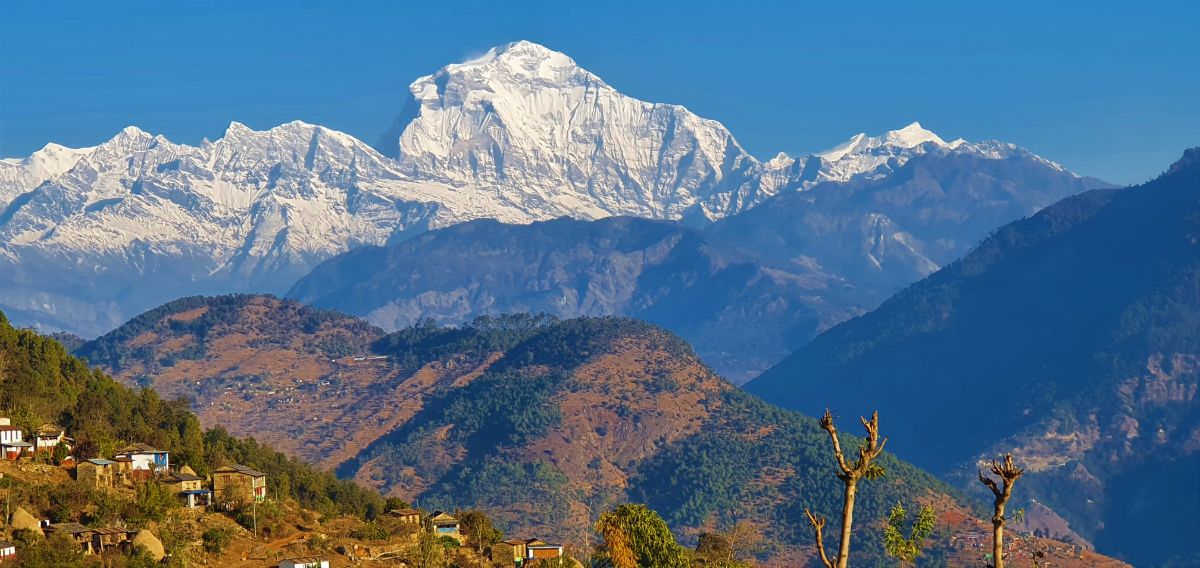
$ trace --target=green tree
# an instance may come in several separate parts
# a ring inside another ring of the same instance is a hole
[[[56,534],[50,538],[44,539],[18,540],[17,561],[14,566],[24,568],[62,568],[86,566],[86,559],[80,547],[64,534]]]
[[[227,529],[219,527],[209,529],[203,533],[202,538],[204,550],[209,553],[220,554],[228,544],[231,538]]]
[[[644,505],[636,504],[625,504],[600,516],[595,528],[604,537],[605,547],[599,554],[601,563],[609,563],[615,568],[686,568],[691,566],[690,558],[686,550],[678,544],[666,523],[658,514]]]
[[[481,553],[485,547],[498,542],[503,539],[503,532],[493,526],[491,519],[484,512],[477,510],[459,511],[456,515],[460,522],[460,531],[467,536],[473,545],[477,553]]]
[[[151,481],[139,484],[136,490],[136,504],[140,518],[145,520],[162,521],[169,510],[179,505],[178,501],[167,486],[156,482]]]
[[[936,522],[936,516],[934,511],[931,507],[923,506],[919,511],[917,518],[914,522],[908,537],[904,537],[904,526],[907,520],[907,510],[898,502],[892,509],[887,519],[884,534],[884,540],[885,550],[887,554],[905,563],[913,563],[921,554],[925,539],[933,532]]]

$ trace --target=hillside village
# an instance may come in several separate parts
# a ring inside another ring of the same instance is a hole
[[[443,566],[430,560],[431,549],[455,555],[454,567],[548,567],[584,565],[570,557],[567,547],[534,538],[503,538],[491,525],[466,527],[454,513],[415,509],[400,501],[372,520],[320,519],[290,503],[276,503],[268,488],[268,474],[236,462],[218,467],[203,477],[187,464],[172,464],[170,452],[142,443],[130,443],[106,457],[75,458],[75,442],[61,426],[45,425],[33,432],[32,442],[26,441],[23,430],[0,416],[4,460],[0,462],[0,478],[5,488],[6,526],[0,541],[0,564],[17,564],[22,560],[21,550],[41,540],[72,552],[82,566],[161,565],[277,566],[281,568],[328,568],[332,566]],[[132,498],[140,504],[156,498],[170,500],[163,521],[147,523],[118,516],[103,523],[93,514],[86,524],[68,514],[55,519],[43,518],[20,506],[13,508],[11,492],[15,483],[63,484],[105,495]],[[1043,567],[1124,566],[1075,545],[1067,545],[1020,532],[1006,543],[1006,557]],[[956,525],[949,541],[950,558],[965,565],[985,555],[990,536],[974,518],[952,515],[945,520]],[[191,526],[192,543],[182,542],[172,533],[179,522]],[[279,522],[280,516],[302,520],[289,529]],[[470,514],[475,520],[482,516],[478,511]]]
[[[9,418],[0,417],[0,480],[5,488],[5,526],[0,541],[0,565],[21,565],[22,551],[44,541],[87,566],[159,565],[277,566],[281,568],[324,568],[353,565],[434,566],[432,555],[456,556],[456,565],[508,567],[580,565],[566,555],[566,547],[534,538],[498,540],[498,533],[484,517],[486,528],[466,527],[452,512],[419,510],[402,503],[366,522],[343,518],[321,519],[289,502],[275,502],[268,489],[268,474],[243,464],[225,464],[200,477],[188,464],[171,464],[171,453],[143,443],[132,443],[106,457],[75,458],[75,442],[62,427],[47,424],[33,432],[32,443]],[[59,518],[44,518],[13,502],[12,488],[19,485],[68,486],[120,499],[132,497],[139,504],[157,498],[167,514],[162,521],[147,523],[119,516],[99,524],[99,516],[82,511],[53,514]],[[181,543],[163,534],[180,521],[202,530],[196,543]],[[302,522],[281,529],[280,517],[298,517]],[[482,516],[477,512],[468,512],[476,520]],[[89,515],[91,523],[79,522]]]

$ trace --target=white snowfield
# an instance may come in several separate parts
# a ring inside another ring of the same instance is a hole
[[[0,159],[0,269],[5,308],[71,319],[82,302],[67,292],[46,291],[43,280],[63,272],[63,285],[86,283],[93,302],[105,298],[110,312],[130,295],[150,293],[136,287],[137,278],[172,274],[178,287],[166,300],[185,292],[282,291],[320,261],[362,244],[382,244],[407,234],[480,218],[522,223],[567,216],[589,219],[620,215],[705,222],[738,213],[784,191],[802,191],[819,183],[885,175],[910,157],[934,150],[968,152],[999,160],[1017,154],[1050,163],[1010,144],[945,142],[916,123],[878,137],[859,135],[827,152],[796,158],[782,154],[765,163],[748,154],[720,122],[699,117],[679,105],[649,103],[625,96],[563,54],[523,41],[496,48],[472,61],[448,66],[411,84],[409,102],[392,133],[376,149],[344,133],[297,121],[257,132],[234,121],[221,139],[190,147],[129,127],[97,147],[73,149],[51,144],[24,159]]]

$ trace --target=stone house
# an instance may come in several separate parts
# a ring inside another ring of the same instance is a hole
[[[204,479],[196,475],[193,469],[185,465],[177,472],[161,478],[160,482],[168,486],[172,492],[179,496],[183,501],[185,506],[189,508],[211,505],[211,499],[212,491],[204,487]]]
[[[112,487],[116,478],[117,465],[114,461],[96,458],[81,461],[76,467],[76,477],[77,481],[89,487]]]
[[[217,468],[213,473],[213,492],[217,501],[227,506],[254,501],[263,501],[266,497],[266,474],[243,465],[236,464]]]
[[[402,509],[395,509],[388,511],[387,515],[394,517],[401,523],[405,524],[420,525],[421,515],[419,510],[408,508]]]

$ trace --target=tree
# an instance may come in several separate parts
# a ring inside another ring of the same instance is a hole
[[[87,459],[95,458],[100,455],[100,449],[96,442],[90,439],[86,439],[77,443],[74,449],[73,453],[77,460],[80,461]]]
[[[66,534],[57,534],[47,539],[37,539],[17,540],[17,562],[15,566],[25,568],[57,568],[65,566],[81,566],[84,562],[84,557],[81,549]]]
[[[745,521],[740,521],[727,532],[702,533],[699,538],[696,550],[697,558],[706,566],[725,568],[741,568],[749,565],[744,560],[756,549],[763,539],[761,532],[756,527]]]
[[[837,431],[830,411],[827,409],[820,421],[821,428],[827,431],[831,439],[839,472],[837,476],[845,484],[839,552],[835,563],[829,559],[825,551],[823,533],[826,519],[815,515],[806,507],[805,512],[813,529],[816,546],[822,564],[827,568],[847,568],[855,501],[858,481],[863,478],[876,479],[883,476],[884,470],[873,461],[880,455],[887,440],[880,440],[878,433],[878,412],[874,412],[871,419],[859,418],[867,432],[867,438],[860,444],[858,457],[853,464],[848,463],[842,451]]]
[[[141,518],[147,520],[162,521],[169,509],[178,506],[178,502],[176,498],[165,485],[151,481],[139,484],[136,490],[136,504]]]
[[[51,458],[54,465],[61,465],[62,463],[70,453],[69,447],[64,442],[59,442],[53,449]]]
[[[408,559],[418,568],[440,568],[446,565],[445,554],[446,550],[441,541],[439,536],[435,535],[433,531],[428,529],[421,531],[417,540],[407,554]]]
[[[460,531],[469,537],[474,545],[477,553],[482,553],[484,547],[496,543],[503,539],[503,532],[495,528],[486,514],[478,510],[459,511],[456,515],[460,522]]]
[[[905,563],[913,563],[921,553],[925,539],[931,534],[936,523],[936,516],[934,511],[931,507],[925,506],[921,507],[908,537],[904,537],[904,525],[907,519],[907,512],[901,504],[897,503],[892,509],[888,517],[884,535],[885,553]]]
[[[203,547],[205,551],[219,555],[230,541],[230,534],[225,528],[215,527],[207,530],[202,534]]]
[[[595,528],[604,538],[605,544],[604,549],[599,555],[601,561],[609,563],[614,568],[686,568],[690,566],[688,554],[676,541],[665,521],[655,512],[644,505],[626,504],[603,514],[597,522]]]
[[[1016,468],[1011,454],[1006,454],[1002,464],[992,460],[991,472],[1000,478],[999,484],[989,476],[985,476],[981,471],[977,472],[980,482],[990,489],[994,496],[994,513],[992,518],[993,530],[993,568],[1004,568],[1003,545],[1003,537],[1004,527],[1007,520],[1005,516],[1005,507],[1011,496],[1014,483],[1024,474],[1024,468]]]
[[[733,547],[726,535],[718,532],[710,533],[706,532],[699,535],[696,551],[698,559],[706,566],[726,566],[732,564],[733,558]]]

